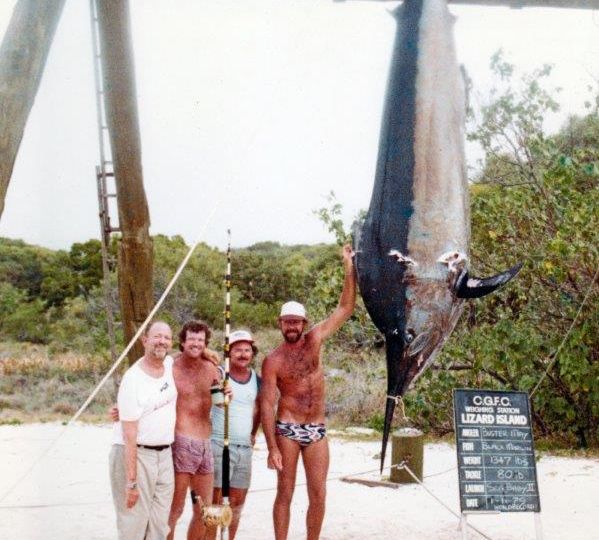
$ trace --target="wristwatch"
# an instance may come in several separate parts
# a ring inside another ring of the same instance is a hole
[[[134,479],[134,481],[131,481],[127,482],[126,487],[127,490],[132,490],[137,489],[137,483]]]

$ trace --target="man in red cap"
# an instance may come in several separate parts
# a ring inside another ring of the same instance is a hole
[[[269,451],[268,466],[278,471],[277,494],[273,508],[274,531],[276,540],[287,539],[290,515],[290,506],[295,485],[298,458],[301,454],[306,474],[309,502],[307,517],[307,540],[315,540],[319,538],[325,511],[326,482],[329,460],[329,453],[325,424],[325,390],[323,366],[320,357],[321,346],[325,340],[340,328],[353,312],[356,298],[356,277],[352,260],[353,252],[350,245],[343,247],[344,284],[338,306],[328,318],[312,327],[308,332],[304,333],[307,323],[306,311],[303,305],[297,302],[288,302],[282,306],[278,324],[285,341],[267,356],[262,366],[261,407],[262,425]],[[276,417],[275,408],[277,388],[280,393]]]

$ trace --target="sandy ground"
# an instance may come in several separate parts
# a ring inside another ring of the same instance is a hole
[[[46,455],[0,504],[0,538],[24,540],[73,540],[77,539],[104,540],[117,538],[107,472],[107,461],[111,435],[111,426],[78,425],[68,429]],[[395,489],[381,487],[371,488],[339,481],[338,477],[376,470],[378,462],[372,457],[379,451],[379,443],[345,441],[331,437],[331,463],[326,516],[322,534],[322,540],[344,540],[368,538],[435,539],[460,539],[459,520],[419,485],[408,485]],[[599,539],[599,460],[544,457],[537,464],[542,508],[541,519],[544,538],[570,540]],[[58,424],[34,424],[19,426],[0,426],[0,497],[25,473],[64,428]],[[272,538],[271,509],[274,496],[275,475],[266,466],[265,442],[259,441],[255,454],[253,482],[237,538],[254,540]],[[455,512],[459,512],[455,448],[445,444],[430,444],[425,447],[424,485]],[[533,514],[472,515],[468,520],[493,540],[523,540],[536,538]],[[305,538],[304,524],[307,501],[305,487],[299,484],[293,503],[289,540]],[[176,532],[176,539],[183,540],[191,511],[189,503]],[[298,482],[304,482],[303,469],[298,475]],[[471,532],[468,538],[482,538],[479,534]],[[375,479],[377,475],[373,472],[362,477]]]

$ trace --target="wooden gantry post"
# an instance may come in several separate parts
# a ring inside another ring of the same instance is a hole
[[[0,49],[0,217],[2,216],[7,192],[16,158],[30,111],[33,105],[41,79],[51,44],[66,0],[18,0],[15,6]]]
[[[134,69],[133,50],[128,0],[102,0],[96,3],[101,51],[103,88],[107,123],[116,185],[119,225],[122,235],[119,248],[118,267],[119,294],[125,341],[130,341],[153,307],[153,245],[149,232],[150,220],[142,173],[141,150]],[[128,357],[131,362],[143,355],[142,345],[138,343],[131,350]]]

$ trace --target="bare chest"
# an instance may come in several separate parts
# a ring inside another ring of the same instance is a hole
[[[295,350],[288,351],[281,358],[280,368],[278,373],[279,381],[285,385],[301,386],[308,383],[313,383],[323,377],[323,370],[320,362],[319,351],[310,346],[306,346]]]
[[[210,400],[210,388],[213,382],[214,377],[214,373],[210,370],[202,368],[198,369],[186,369],[179,367],[175,367],[173,373],[180,401],[187,401]]]

